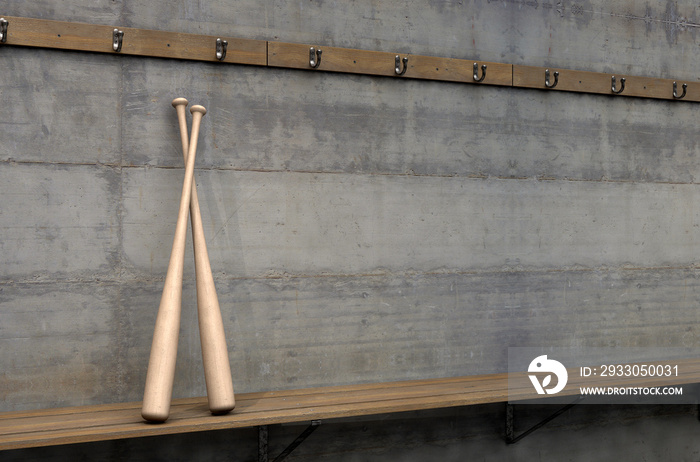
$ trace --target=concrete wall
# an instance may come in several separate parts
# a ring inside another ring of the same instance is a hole
[[[698,346],[699,273],[694,252],[698,240],[698,105],[636,99],[71,52],[2,47],[0,139],[0,410],[9,410],[141,400],[154,322],[171,247],[182,176],[182,159],[173,98],[183,96],[208,108],[200,136],[196,176],[210,255],[224,317],[236,392],[506,371],[507,346]],[[697,81],[698,6],[691,2],[603,0],[549,2],[501,1],[424,2],[356,1],[69,2],[8,0],[0,15],[9,15],[597,71]],[[402,453],[405,460],[424,460],[437,443],[439,460],[464,460],[464,454],[534,459],[540,451],[530,443],[503,448],[501,407],[487,407],[403,418],[398,435],[395,423],[337,424],[300,460],[394,460],[410,436],[414,450]],[[667,454],[676,435],[687,435],[688,407],[586,411],[572,423],[543,432],[571,460],[590,460],[589,453],[567,451],[608,433],[605,450],[620,459],[629,453],[620,443],[647,433],[647,454]],[[194,274],[189,243],[175,397],[205,394],[195,311]],[[156,457],[158,448],[179,446],[168,438],[0,454],[10,458],[73,457],[86,451],[112,460]],[[673,445],[677,460],[697,460],[698,445],[686,439],[684,446]],[[235,432],[237,446],[255,449],[255,433]],[[223,451],[231,436],[209,435],[205,440]],[[681,418],[649,417],[670,412]],[[352,442],[336,442],[349,431]]]

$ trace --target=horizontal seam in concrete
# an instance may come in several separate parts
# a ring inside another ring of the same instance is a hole
[[[677,25],[683,27],[700,27],[699,23],[690,22],[689,18],[680,18],[676,19],[668,18],[653,18],[649,16],[640,16],[629,14],[621,14],[611,13],[607,16],[618,18],[621,18],[631,20],[639,20],[645,22],[652,22],[660,24],[671,25]],[[602,16],[604,14],[599,14]]]
[[[548,176],[526,176],[471,174],[404,173],[394,172],[355,172],[333,171],[303,170],[268,169],[244,169],[232,167],[208,167],[206,168],[196,168],[196,171],[222,171],[264,173],[285,173],[319,175],[341,175],[407,177],[446,178],[459,178],[481,180],[486,180],[490,179],[501,180],[542,181],[560,181],[606,183],[623,183],[689,185],[696,185],[700,184],[696,182],[667,181],[653,180],[625,179],[595,178],[577,178],[565,177],[559,178]],[[182,167],[170,166],[125,166],[125,168],[183,169]]]
[[[117,163],[89,162],[68,162],[60,161],[54,162],[43,160],[16,160],[11,158],[9,159],[1,160],[0,164],[17,165],[35,165],[58,166],[94,166],[114,168],[119,168],[121,164]]]
[[[322,174],[335,175],[378,176],[397,177],[455,178],[486,180],[490,179],[503,180],[542,181],[564,181],[577,182],[650,184],[695,185],[700,184],[696,182],[669,181],[630,179],[590,178],[582,178],[538,176],[489,175],[476,173],[468,174],[455,174],[384,172],[356,172],[334,171],[305,170],[271,169],[247,169],[232,167],[197,167],[194,171],[222,171],[260,173],[282,173],[320,175]],[[125,169],[151,169],[174,170],[183,170],[183,166],[122,165],[109,163],[56,162],[30,161],[12,161],[0,161],[0,163],[21,164],[30,164],[68,166],[98,166]]]
[[[487,180],[487,179],[533,181],[563,181],[576,182],[652,184],[687,185],[696,185],[700,183],[694,182],[630,179],[592,178],[553,177],[548,175],[530,176],[500,175],[489,175],[476,173],[464,174],[452,173],[448,174],[404,172],[358,172],[306,170],[272,169],[257,169],[229,167],[196,167],[194,171],[222,171],[260,173],[286,173],[319,175],[323,174],[336,175],[376,176],[399,177],[455,178]],[[11,160],[0,161],[0,164],[36,165],[57,166],[91,166],[124,169],[143,169],[184,170],[183,166],[122,165],[118,163],[58,162],[35,161],[29,160],[21,161]]]
[[[237,281],[311,279],[342,279],[384,277],[405,278],[410,278],[422,276],[451,276],[470,275],[474,276],[498,274],[541,274],[564,273],[593,273],[661,271],[691,271],[700,270],[700,265],[686,265],[684,266],[658,266],[654,267],[622,266],[613,267],[609,266],[594,267],[534,268],[518,268],[506,267],[498,269],[471,270],[461,271],[392,271],[357,273],[351,273],[293,274],[289,273],[231,277],[227,276],[223,277],[214,275],[215,281]],[[77,278],[30,280],[9,279],[0,281],[0,286],[61,283],[72,284],[76,283],[81,284],[91,283],[104,284],[119,284],[137,282],[149,284],[149,283],[164,282],[165,276],[146,278],[137,277],[113,278]],[[190,282],[194,285],[194,279]]]

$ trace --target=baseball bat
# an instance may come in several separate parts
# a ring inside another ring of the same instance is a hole
[[[195,264],[198,319],[207,393],[210,411],[215,414],[223,414],[232,410],[235,406],[234,392],[223,323],[206,244],[197,192],[196,183],[193,179],[190,206],[190,216],[193,239]],[[185,98],[177,98],[171,103],[177,112],[179,122],[183,153],[186,162],[188,153],[188,142],[186,115],[185,111],[188,103]]]
[[[146,420],[156,422],[164,422],[169,416],[175,368],[180,321],[185,244],[187,229],[187,220],[191,195],[198,134],[201,120],[207,109],[201,106],[192,106],[191,111],[193,116],[191,133],[180,204],[170,260],[167,270],[162,296],[157,316],[146,379],[142,410],[142,417]]]

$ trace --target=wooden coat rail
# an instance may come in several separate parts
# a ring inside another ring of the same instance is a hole
[[[396,53],[332,47],[315,44],[300,44],[129,28],[7,16],[0,16],[0,45],[24,46],[227,63],[358,74],[402,78],[419,79],[549,90],[661,99],[692,102],[700,102],[700,83],[645,77],[518,65]]]
[[[621,78],[625,78],[625,88],[619,95],[648,98],[700,102],[700,83],[687,83],[679,81],[676,84],[676,97],[674,97],[674,80],[616,74],[616,81],[619,86]],[[612,74],[550,68],[550,78],[553,82],[553,72],[559,72],[558,84],[550,90],[615,95],[612,91]],[[544,88],[545,74],[546,68],[517,65],[513,65],[513,86],[524,88]],[[685,92],[683,85],[687,86]]]
[[[316,68],[310,65],[310,45],[275,42],[268,42],[268,66],[298,69],[316,70],[371,75],[469,83],[477,83],[473,76],[473,61],[466,60],[384,52],[317,46],[312,47],[323,52]],[[482,66],[486,64],[487,70],[483,80],[479,83],[512,87],[512,66],[508,64],[485,62],[477,62],[480,79],[483,75]],[[398,65],[395,58],[399,59]]]
[[[12,45],[131,55],[205,61],[219,61],[216,56],[216,39],[220,38],[228,42],[227,52],[222,62],[257,65],[263,66],[267,64],[267,41],[232,38],[129,28],[117,28],[121,33],[121,46],[119,52],[115,51],[113,38],[115,27],[108,26],[4,16],[7,23],[7,38],[3,45]]]

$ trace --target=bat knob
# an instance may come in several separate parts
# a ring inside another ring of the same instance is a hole
[[[206,108],[200,105],[195,105],[191,107],[190,111],[193,115],[196,112],[200,113],[203,115],[205,115],[207,111]]]
[[[172,106],[175,107],[182,105],[187,106],[188,104],[188,100],[182,97],[181,97],[174,99],[172,102]]]

